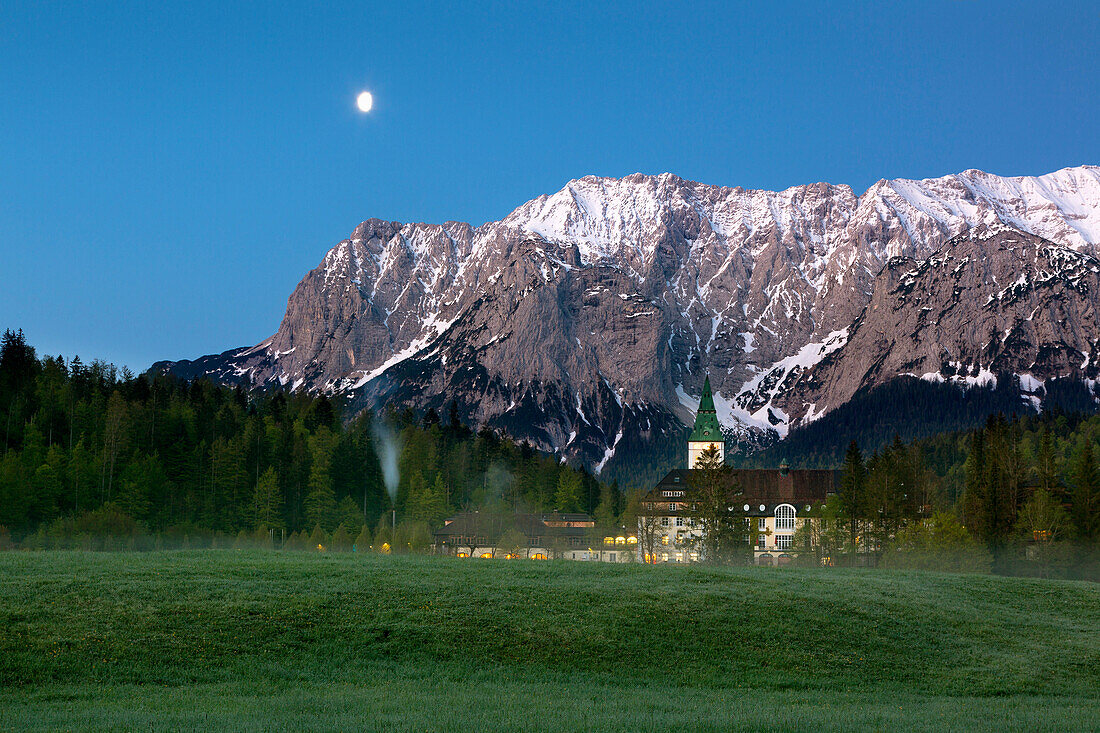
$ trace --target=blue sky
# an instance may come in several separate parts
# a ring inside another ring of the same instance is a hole
[[[371,216],[402,221],[491,220],[577,176],[668,172],[708,183],[774,189],[823,180],[864,189],[880,178],[937,176],[974,167],[1005,175],[1036,174],[1100,160],[1100,8],[1094,2],[1057,5],[997,2],[827,3],[621,3],[506,3],[467,7],[411,1],[389,4],[191,3],[2,3],[0,16],[0,327],[22,327],[41,352],[112,360],[140,371],[156,359],[193,357],[259,341],[275,331],[295,283],[359,222]],[[367,116],[355,111],[355,94],[372,90],[376,108]]]

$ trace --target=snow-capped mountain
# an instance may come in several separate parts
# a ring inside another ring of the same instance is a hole
[[[724,425],[736,436],[784,436],[789,428],[842,404],[855,390],[908,372],[939,379],[1005,368],[1040,382],[1056,375],[1095,379],[1100,318],[1092,300],[1095,260],[1100,251],[1100,166],[1081,166],[1037,177],[1002,177],[974,170],[931,180],[881,180],[858,197],[849,186],[818,183],[775,192],[704,185],[669,175],[574,179],[559,192],[527,202],[502,220],[475,227],[458,221],[435,225],[365,220],[298,283],[277,333],[255,346],[197,360],[154,365],[179,374],[345,394],[361,408],[394,402],[440,409],[454,399],[471,423],[495,425],[537,446],[600,468],[619,451],[621,442],[683,427],[708,371]],[[1005,342],[1025,341],[1008,360],[990,341],[1013,323]],[[1037,308],[1029,326],[1018,323],[1023,308]],[[1056,324],[1072,313],[1072,334]],[[1005,298],[1020,306],[1007,315]]]

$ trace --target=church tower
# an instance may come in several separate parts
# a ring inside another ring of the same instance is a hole
[[[701,398],[693,431],[688,439],[688,468],[694,468],[699,455],[712,445],[717,448],[720,459],[724,462],[724,437],[717,417],[708,375],[705,379]]]

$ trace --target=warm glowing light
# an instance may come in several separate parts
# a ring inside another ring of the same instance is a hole
[[[356,97],[356,103],[359,110],[364,113],[368,112],[372,109],[373,103],[373,98],[370,92],[364,91]]]

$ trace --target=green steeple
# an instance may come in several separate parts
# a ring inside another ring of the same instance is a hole
[[[688,439],[691,442],[719,442],[724,440],[720,424],[717,417],[708,375],[705,379],[701,398],[693,431]]]

